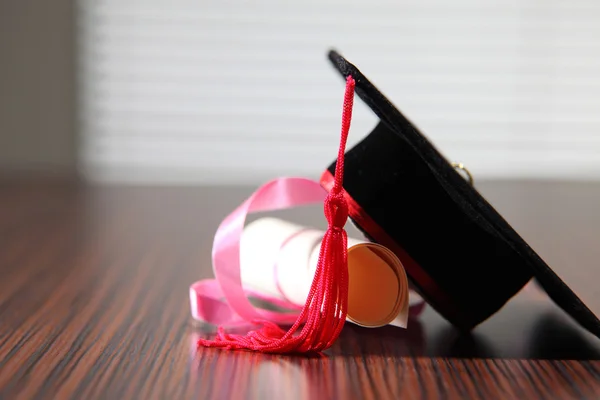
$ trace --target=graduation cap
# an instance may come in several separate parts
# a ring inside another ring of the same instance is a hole
[[[400,258],[410,279],[430,305],[454,325],[464,330],[470,330],[496,312],[532,278],[536,279],[554,302],[590,332],[600,337],[600,321],[578,297],[485,199],[430,142],[356,67],[335,51],[331,51],[328,58],[344,78],[351,76],[355,81],[355,92],[380,119],[374,130],[346,153],[343,183],[350,217],[354,223],[368,238],[389,248]],[[334,186],[335,161],[321,175],[320,184],[329,191]]]

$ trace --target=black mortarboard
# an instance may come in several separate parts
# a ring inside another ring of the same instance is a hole
[[[465,330],[471,329],[496,312],[534,276],[557,304],[589,331],[600,337],[600,321],[575,294],[482,196],[460,174],[399,110],[353,65],[334,50],[328,56],[334,66],[345,78],[350,75],[356,80],[355,92],[380,119],[374,130],[346,153],[344,183],[352,220],[367,237],[393,250],[402,261],[411,280],[427,301],[441,314],[453,324]],[[335,162],[322,174],[321,183],[327,190],[331,188]]]

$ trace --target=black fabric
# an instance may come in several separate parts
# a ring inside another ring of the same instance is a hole
[[[345,78],[350,75],[356,80],[356,94],[380,117],[380,122],[370,134],[346,153],[344,188],[369,215],[380,226],[426,271],[465,314],[469,314],[477,324],[499,310],[533,275],[555,302],[590,332],[600,337],[600,321],[501,216],[451,165],[439,152],[397,108],[364,77],[360,71],[334,50],[328,56],[336,68]],[[455,318],[445,315],[451,322],[470,329]],[[334,163],[327,168],[332,174],[335,167]],[[427,299],[430,295],[422,291]]]

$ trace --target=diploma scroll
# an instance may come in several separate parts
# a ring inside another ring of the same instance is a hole
[[[276,218],[261,218],[249,224],[244,228],[240,245],[240,266],[242,284],[246,289],[288,301],[299,306],[304,305],[313,279],[318,260],[321,242],[324,232],[316,229],[308,228]],[[361,326],[370,327],[377,327],[389,324],[406,328],[409,311],[409,289],[407,276],[399,259],[388,249],[381,245],[353,238],[348,238],[348,257],[349,291],[347,320]]]

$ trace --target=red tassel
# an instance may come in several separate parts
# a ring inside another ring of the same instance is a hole
[[[244,335],[227,334],[221,326],[218,331],[217,337],[213,340],[199,339],[198,346],[251,350],[268,353],[302,353],[319,352],[332,346],[340,334],[346,320],[348,301],[347,235],[344,229],[348,216],[348,208],[342,189],[345,149],[352,115],[355,81],[350,75],[347,79],[343,107],[341,137],[335,173],[335,184],[324,202],[324,212],[329,226],[323,238],[315,275],[305,304],[298,318],[292,327],[286,332],[277,325],[269,321],[252,321],[262,325],[261,330],[251,331]],[[302,324],[302,329],[297,333]]]

